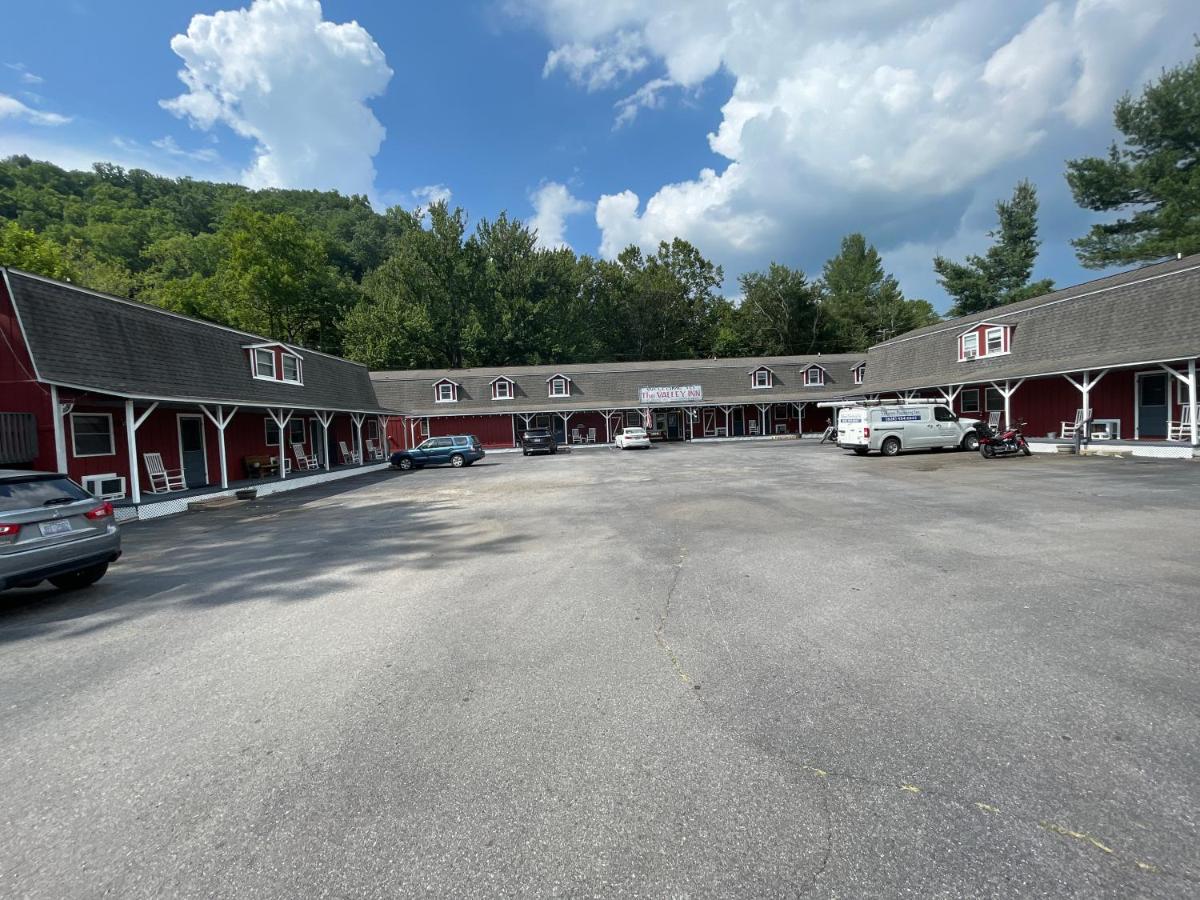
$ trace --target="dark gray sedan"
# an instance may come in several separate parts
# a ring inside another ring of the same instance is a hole
[[[121,555],[120,534],[111,503],[96,499],[64,475],[52,473],[0,470],[0,589],[33,586],[48,578],[55,587],[70,589],[89,586],[104,575],[109,564]]]

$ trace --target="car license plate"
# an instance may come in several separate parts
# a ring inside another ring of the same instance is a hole
[[[72,530],[70,521],[66,520],[61,520],[57,521],[45,522],[39,524],[40,531],[43,536],[51,536],[66,533]]]

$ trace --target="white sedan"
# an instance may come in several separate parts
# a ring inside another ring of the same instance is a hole
[[[647,449],[651,446],[649,438],[644,428],[638,427],[626,427],[617,432],[614,442],[618,449],[640,448]]]

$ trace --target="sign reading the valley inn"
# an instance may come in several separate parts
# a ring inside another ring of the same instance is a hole
[[[699,401],[703,399],[702,386],[697,385],[689,386],[659,387],[642,387],[639,391],[639,402],[643,404]]]

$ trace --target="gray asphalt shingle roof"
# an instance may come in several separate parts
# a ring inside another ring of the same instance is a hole
[[[639,388],[700,385],[704,394],[701,404],[765,403],[829,399],[862,392],[853,383],[851,368],[863,358],[860,353],[804,356],[575,364],[547,366],[507,366],[445,370],[376,371],[371,374],[380,403],[422,415],[461,415],[579,409],[625,409],[646,405],[639,402]],[[458,403],[435,403],[433,385],[444,378],[460,384]],[[510,400],[491,400],[491,383],[501,375],[515,382],[515,397]],[[563,398],[549,398],[547,379],[558,373],[571,379],[571,396]],[[774,373],[774,387],[767,389],[752,389],[750,372],[765,365]],[[815,363],[827,371],[824,387],[804,386],[802,372]],[[682,405],[666,403],[652,406]]]
[[[1193,357],[1200,354],[1200,254],[1113,275],[1013,304],[951,320],[901,335],[869,349],[864,391],[881,392],[1000,380]],[[957,337],[972,325],[987,322],[1013,326],[1010,354],[959,362]]]
[[[263,337],[208,323],[146,305],[101,294],[16,270],[4,269],[4,276],[40,380],[119,396],[359,412],[388,412],[378,404],[366,367],[337,357],[296,347],[303,360],[303,386],[252,378],[245,345],[259,343],[278,344]]]

